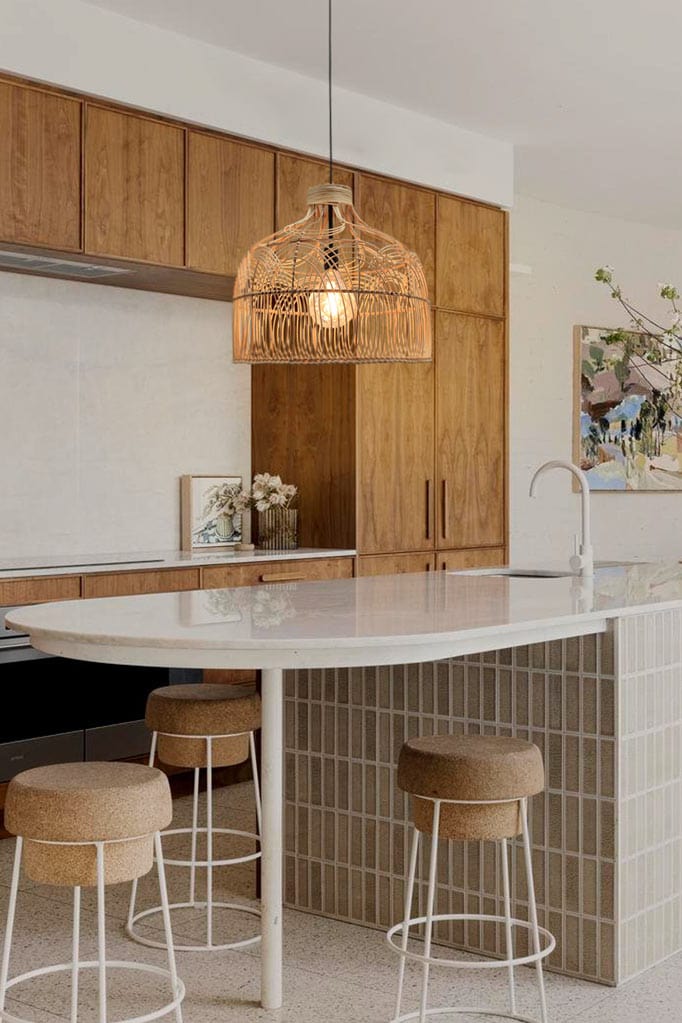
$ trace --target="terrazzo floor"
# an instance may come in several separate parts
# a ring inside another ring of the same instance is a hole
[[[185,1023],[249,1023],[271,1020],[293,1023],[387,1023],[393,1015],[397,962],[379,932],[292,911],[285,911],[285,1009],[269,1014],[259,1007],[259,946],[239,951],[207,953],[178,953],[178,969],[188,989],[183,1010]],[[682,958],[681,954],[617,990],[554,975],[546,976],[550,1023],[633,1023],[652,1018],[657,1023],[682,1020]],[[20,891],[11,974],[69,958],[72,920],[71,890],[36,885],[24,878]],[[473,975],[433,969],[430,990],[430,1005],[492,1003],[504,1011],[506,990],[505,970]],[[7,1011],[38,1023],[69,1019],[69,980],[51,976],[32,982],[7,1000]],[[115,1021],[149,1012],[168,996],[153,979],[110,973],[109,1021]],[[108,957],[133,958],[165,966],[165,953],[132,944],[123,931],[129,892],[128,885],[107,887]],[[216,795],[216,819],[246,831],[253,828],[252,789],[249,783],[220,790]],[[217,871],[215,898],[248,903],[254,896],[253,863]],[[92,890],[83,892],[82,925],[82,956],[95,958],[95,904]],[[517,969],[519,1011],[537,1018],[538,1012],[533,970]],[[253,934],[254,917],[216,912],[217,937]],[[96,1021],[96,978],[87,974],[81,979],[79,1023]],[[13,842],[0,842],[0,916],[4,921],[9,889]],[[174,924],[177,939],[194,940],[203,934],[204,924],[193,911],[178,911]],[[419,966],[407,967],[404,1012],[417,1007],[419,986]],[[168,867],[171,900],[186,899],[187,870]],[[188,825],[192,811],[189,797],[175,801],[177,826]],[[155,887],[151,875],[140,884],[140,909],[153,904]],[[158,934],[160,922],[152,921],[142,928],[151,936]],[[181,852],[174,838],[166,843],[166,856]],[[229,839],[222,839],[217,852],[227,855]]]

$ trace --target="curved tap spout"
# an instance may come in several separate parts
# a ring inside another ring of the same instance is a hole
[[[570,560],[571,568],[586,576],[592,576],[594,569],[593,550],[591,540],[590,499],[589,483],[585,474],[579,467],[565,460],[551,460],[540,466],[534,474],[530,484],[529,493],[531,497],[535,497],[537,480],[546,471],[553,469],[564,469],[572,474],[578,481],[581,491],[581,531],[579,543],[576,543],[576,549]]]

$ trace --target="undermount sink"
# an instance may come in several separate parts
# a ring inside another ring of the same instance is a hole
[[[574,576],[574,572],[566,571],[547,570],[535,569],[503,568],[498,568],[494,569],[474,569],[466,571],[457,571],[452,574],[486,576],[516,578],[548,579],[559,578],[570,578]]]

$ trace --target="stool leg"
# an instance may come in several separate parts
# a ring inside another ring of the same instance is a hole
[[[415,876],[420,838],[420,834],[415,826],[413,833],[410,856],[403,923],[403,931],[401,947],[403,952],[407,950],[409,935],[409,922],[413,897]],[[398,986],[395,1014],[395,1018],[400,1017],[406,960],[404,954],[400,959]]]
[[[160,832],[154,834],[154,843],[156,858],[163,919],[165,940],[167,949],[168,966],[171,979],[173,999],[178,996],[178,980],[174,946],[173,942],[170,913],[161,840]],[[182,1014],[181,1005],[177,1005],[175,1010],[175,1014],[177,1023],[182,1023]]]
[[[78,1015],[78,995],[79,975],[80,917],[81,895],[81,890],[80,886],[75,886],[73,896],[73,916],[72,949],[71,992],[71,1023],[77,1023]]]
[[[419,1019],[420,1023],[424,1023],[426,1014],[429,972],[430,966],[427,960],[431,953],[431,948],[433,924],[433,915],[436,881],[438,841],[440,813],[440,800],[435,800],[433,812],[427,904],[424,951],[425,959],[423,966],[422,985]]]
[[[207,877],[206,881],[207,903],[207,943],[210,948],[213,944],[213,799],[212,776],[212,741],[209,736],[207,740],[207,792],[206,847]]]
[[[195,767],[194,772],[193,805],[191,843],[190,889],[189,894],[189,902],[193,905],[195,901],[196,881],[197,836],[198,822],[198,813],[200,769]]]
[[[503,886],[506,944],[506,956],[509,960],[513,959],[514,950],[511,920],[511,908],[508,851],[508,843],[506,838],[501,840],[501,850]],[[508,966],[510,1012],[516,1015],[516,999],[514,970],[513,966]]]
[[[17,837],[16,842],[10,893],[0,974],[0,1011],[4,1011],[12,941],[15,918],[23,845],[22,837]]]
[[[261,835],[262,819],[262,815],[260,789],[256,751],[254,734],[252,731],[249,735],[250,756],[254,785],[255,807],[256,811],[257,831],[259,839]]]
[[[99,1023],[107,1023],[106,959],[105,906],[104,861],[104,844],[99,841],[96,845],[97,867],[97,935],[98,957],[98,987],[99,1008],[98,1017]]]
[[[133,920],[135,913],[136,899],[138,888],[138,878],[135,878],[132,883],[128,917],[128,930],[130,931],[133,925]],[[154,767],[158,738],[158,734],[155,730],[152,734],[148,764],[150,767]]]
[[[521,804],[521,818],[528,897],[530,921],[533,935],[534,953],[539,953],[541,948],[540,941],[532,864],[532,858],[527,816],[527,799],[522,799]],[[536,968],[541,1008],[541,1023],[547,1023],[547,1010],[542,960],[538,959],[536,963]]]

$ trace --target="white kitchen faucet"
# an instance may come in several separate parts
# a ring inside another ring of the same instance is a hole
[[[564,460],[551,460],[540,466],[536,471],[531,481],[529,493],[531,497],[535,496],[537,479],[546,471],[555,468],[567,470],[577,479],[581,489],[581,536],[574,536],[574,552],[570,559],[570,566],[573,572],[579,572],[584,576],[592,576],[594,572],[593,548],[591,542],[590,501],[589,483],[584,472],[574,464]]]

